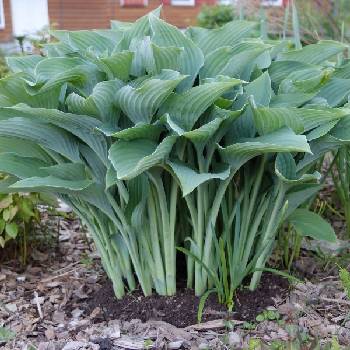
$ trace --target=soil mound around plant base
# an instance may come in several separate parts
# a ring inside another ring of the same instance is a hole
[[[148,297],[144,297],[141,291],[135,291],[127,295],[121,300],[115,298],[111,282],[105,281],[99,290],[92,295],[88,301],[86,311],[89,313],[97,307],[101,308],[103,317],[106,321],[116,319],[128,321],[135,319],[139,319],[144,322],[151,320],[161,320],[180,328],[189,326],[197,323],[197,314],[200,298],[195,296],[193,290],[183,288],[179,288],[175,296],[165,296],[153,295]],[[278,299],[282,300],[288,293],[289,285],[288,280],[280,276],[272,274],[265,274],[258,289],[252,292],[247,289],[237,290],[234,312],[230,314],[227,313],[225,306],[219,304],[214,293],[206,300],[202,321],[208,321],[216,319],[232,319],[239,320],[254,321],[256,316],[268,307],[275,305],[275,300]]]

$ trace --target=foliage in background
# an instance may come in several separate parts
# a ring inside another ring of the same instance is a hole
[[[1,51],[0,52],[0,78],[6,77],[5,76],[8,74],[9,70],[6,61],[5,57],[5,53]]]
[[[301,38],[304,43],[314,43],[321,39],[331,39],[350,42],[350,3],[348,0],[322,1],[313,1],[293,0],[298,10],[300,23],[300,32]],[[214,5],[216,6],[204,6],[201,11],[198,17],[197,25],[207,28],[214,28],[223,25],[231,20],[230,15],[235,19],[242,16],[251,20],[266,22],[266,28],[270,36],[275,37],[281,37],[286,28],[292,28],[292,17],[287,15],[290,9],[281,7],[259,7],[259,1],[243,0],[239,0],[237,4],[232,6]],[[293,36],[293,32],[288,30],[286,33],[289,37]]]
[[[102,262],[118,297],[140,285],[146,296],[153,292],[169,295],[176,293],[176,246],[187,254],[187,285],[201,295],[216,286],[222,290],[222,300],[231,309],[233,294],[247,276],[251,275],[250,288],[255,290],[276,242],[276,235],[281,225],[286,221],[301,235],[333,242],[336,238],[333,230],[322,218],[300,206],[319,191],[319,175],[314,166],[329,150],[337,149],[344,141],[350,140],[349,122],[350,110],[333,101],[340,98],[339,85],[332,85],[337,59],[348,48],[340,42],[325,41],[296,50],[288,41],[256,39],[257,23],[246,21],[233,21],[218,29],[190,28],[184,33],[160,19],[158,9],[133,23],[114,22],[111,30],[52,32],[59,41],[45,45],[47,57],[37,55],[8,58],[13,74],[0,81],[0,170],[10,175],[0,183],[1,192],[32,191],[53,193],[70,205],[88,226],[101,256]],[[348,69],[348,62],[339,62],[343,69]]]
[[[206,5],[202,7],[197,19],[198,26],[210,29],[216,28],[220,27],[228,22],[232,21],[234,18],[234,8],[229,5],[222,5],[206,6]]]

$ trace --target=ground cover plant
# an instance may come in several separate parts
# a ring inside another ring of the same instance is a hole
[[[251,277],[250,288],[255,290],[274,246],[277,233],[282,223],[288,222],[299,234],[333,242],[336,238],[333,229],[319,216],[300,206],[320,190],[320,175],[314,168],[324,154],[347,143],[350,135],[349,122],[350,109],[343,105],[346,95],[346,83],[340,93],[337,72],[347,70],[348,64],[343,58],[348,48],[340,42],[324,41],[302,48],[299,42],[277,41],[259,39],[255,34],[258,24],[246,21],[233,21],[218,29],[190,28],[184,33],[159,18],[160,8],[133,23],[113,22],[111,30],[80,31],[53,31],[59,41],[45,46],[47,56],[24,56],[7,59],[13,73],[0,81],[0,171],[9,174],[0,184],[0,192],[51,192],[71,206],[88,227],[118,298],[139,285],[146,296],[154,291],[162,295],[176,294],[176,259],[187,259],[187,284],[198,296],[214,289],[230,309],[235,291],[247,276]]]

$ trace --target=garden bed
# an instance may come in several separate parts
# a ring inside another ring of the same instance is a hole
[[[266,273],[257,292],[251,293],[245,289],[238,291],[233,314],[227,315],[213,296],[207,301],[202,324],[196,326],[198,300],[191,291],[180,288],[177,296],[173,297],[154,296],[145,298],[137,291],[128,295],[119,301],[114,299],[112,289],[103,272],[99,260],[78,221],[61,219],[50,227],[59,227],[59,246],[54,245],[51,251],[37,252],[33,255],[31,263],[24,271],[17,270],[12,261],[3,265],[0,272],[1,286],[0,295],[1,305],[0,318],[7,330],[11,330],[9,342],[0,344],[5,349],[29,349],[29,343],[41,350],[56,349],[123,349],[162,348],[167,344],[174,348],[192,348],[208,346],[214,349],[223,349],[230,343],[242,346],[249,343],[251,338],[261,338],[267,344],[278,341],[286,341],[303,337],[310,340],[317,336],[327,342],[336,334],[345,346],[350,338],[350,323],[345,319],[350,310],[350,304],[346,299],[336,275],[326,277],[320,273],[320,280],[315,276],[313,283],[297,284],[288,295],[288,282],[284,278]],[[271,310],[279,320],[261,319],[264,310]],[[260,315],[260,322],[256,321],[256,315]]]

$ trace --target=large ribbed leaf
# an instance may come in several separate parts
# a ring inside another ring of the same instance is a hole
[[[200,72],[201,79],[204,79],[208,77],[214,77],[218,75],[225,75],[233,77],[239,77],[244,80],[249,80],[251,72],[257,63],[258,57],[262,55],[265,51],[269,49],[269,46],[259,43],[243,43],[233,47],[222,47],[213,52],[206,57],[204,65]]]
[[[306,140],[306,137],[302,135],[297,135],[288,128],[283,128],[266,135],[250,139],[242,140],[243,141],[223,148],[219,146],[219,151],[225,162],[231,165],[232,168],[236,170],[240,168],[243,164],[252,158],[262,154],[268,153],[291,152],[310,152],[310,148]]]
[[[253,22],[243,21],[236,21],[238,20],[227,23],[223,27],[212,30],[207,30],[209,29],[195,27],[188,30],[188,33],[192,39],[202,50],[205,55],[211,52],[220,47],[227,46],[232,46],[236,44],[245,37],[249,35],[252,30],[257,27],[257,23]]]
[[[271,80],[267,71],[259,77],[250,83],[245,87],[245,93],[249,96],[253,96],[254,102],[257,106],[268,106],[270,102],[272,94],[271,84]]]
[[[73,161],[79,161],[79,157],[78,142],[70,134],[63,130],[49,124],[30,119],[17,117],[2,121],[0,121],[0,137],[10,137],[33,141],[44,147],[59,153],[64,156]]]
[[[164,69],[178,70],[181,56],[184,50],[182,47],[168,46],[170,47],[161,47],[156,45],[152,43],[151,45],[153,53],[154,67],[152,70],[149,70],[149,73],[154,74],[158,74]]]
[[[107,162],[107,146],[105,138],[100,132],[95,129],[101,125],[99,121],[91,117],[66,113],[56,110],[40,109],[36,109],[24,107],[14,107],[10,108],[5,108],[0,110],[0,117],[2,111],[13,113],[14,116],[20,116],[30,118],[32,122],[34,119],[53,124],[78,137],[93,149],[103,162]]]
[[[307,45],[301,49],[281,53],[280,58],[284,60],[289,60],[296,61],[308,64],[322,64],[328,59],[334,58],[334,56],[340,53],[347,48],[345,45],[339,42],[332,41],[321,41],[316,44]]]
[[[44,57],[39,55],[27,55],[25,56],[18,56],[8,57],[7,59],[7,63],[12,72],[16,73],[23,72],[28,73],[32,75],[34,75],[34,71],[36,66],[40,61],[44,60]]]
[[[112,125],[114,120],[116,117],[116,108],[114,103],[115,95],[120,88],[125,85],[119,80],[112,80],[108,81],[104,81],[99,83],[95,86],[91,95],[87,99],[73,92],[67,97],[66,101],[69,111],[75,114],[94,116],[102,120],[106,123]]]
[[[11,106],[20,103],[24,103],[32,107],[57,108],[59,103],[59,99],[61,88],[60,86],[57,87],[48,91],[40,92],[33,94],[29,93],[26,88],[26,84],[24,80],[25,76],[21,73],[17,73],[19,74],[9,76],[0,80],[0,106]]]
[[[123,51],[114,54],[110,56],[99,59],[97,63],[106,73],[109,79],[111,80],[116,78],[124,81],[128,80],[131,67],[131,63],[133,58],[133,52],[129,51]]]
[[[215,173],[200,173],[186,165],[186,164],[179,161],[168,161],[167,164],[169,165],[179,181],[182,191],[183,197],[189,194],[196,188],[201,184],[205,182],[210,180],[215,179],[225,180],[230,175],[230,171],[229,167],[223,167],[223,171]]]
[[[176,47],[182,47],[183,51],[179,57],[178,70],[183,74],[189,75],[189,77],[182,82],[178,87],[178,91],[182,91],[192,86],[194,80],[203,64],[204,60],[203,53],[198,47],[177,28],[163,21],[152,15],[150,17],[150,22],[152,30],[152,42],[161,47],[175,46]]]
[[[299,134],[304,131],[304,127],[303,122],[297,113],[293,109],[281,108],[268,108],[263,107],[259,108],[254,108],[253,113],[255,126],[258,131],[260,135],[264,135],[279,129],[285,126],[287,126],[291,129],[296,133]]]
[[[300,70],[309,69],[321,69],[322,68],[315,65],[312,65],[307,62],[306,63],[302,62],[295,61],[289,60],[283,60],[281,61],[276,61],[272,62],[270,67],[268,69],[271,79],[276,85],[280,85],[281,82],[288,76],[292,73]]]
[[[242,81],[235,79],[231,79],[227,81],[207,83],[193,88],[181,94],[172,94],[161,107],[159,113],[160,115],[168,113],[173,121],[185,131],[190,131],[202,113],[206,111],[208,107],[212,105],[221,95],[230,90],[235,86],[240,84]]]
[[[51,163],[52,159],[48,155],[37,143],[27,140],[2,136],[0,139],[0,153],[14,153],[22,157],[36,158],[43,161],[47,163]]]
[[[158,141],[160,134],[163,130],[163,127],[159,124],[151,124],[139,123],[134,126],[130,128],[124,129],[116,132],[111,135],[112,136],[122,140],[126,140],[127,141],[137,139],[148,139],[156,141]]]
[[[178,73],[175,78],[171,80],[153,79],[146,80],[140,87],[134,88],[128,85],[120,89],[117,93],[115,99],[117,104],[133,123],[143,122],[148,123],[150,122],[156,111],[175,88],[175,87],[185,78]]]
[[[45,190],[50,190],[55,192],[59,192],[63,191],[64,194],[65,190],[74,191],[78,191],[82,190],[86,188],[92,184],[92,180],[65,180],[57,177],[51,176],[45,177],[32,177],[21,180],[17,182],[10,186],[11,188],[21,190],[26,189],[29,191],[35,191],[39,192]]]
[[[22,179],[23,178],[38,176],[44,176],[46,175],[44,171],[39,168],[43,167],[48,165],[44,162],[36,158],[24,157],[19,156],[13,153],[0,153],[0,171],[4,173],[10,174]]]
[[[154,166],[162,163],[169,155],[176,140],[176,136],[167,136],[159,145],[156,143],[148,139],[138,139],[130,141],[125,141],[121,140],[114,143],[111,147],[109,153],[109,158],[117,172],[118,179],[130,179],[135,177]]]
[[[293,157],[290,153],[281,153],[277,155],[275,163],[275,171],[279,179],[285,183],[290,185],[294,185],[303,183],[308,182],[317,182],[321,177],[320,173],[316,171],[312,174],[306,174],[298,175],[297,172],[296,164]]]
[[[332,226],[319,215],[310,211],[306,209],[296,209],[289,217],[288,221],[300,235],[307,236],[311,237],[318,240],[323,240],[329,242],[335,243],[337,241],[337,237]]]
[[[335,107],[343,104],[347,101],[350,94],[350,79],[332,78],[321,90],[318,95],[319,96],[325,98],[330,106]]]
[[[97,53],[111,52],[115,46],[115,42],[104,35],[102,35],[97,31],[81,30],[79,31],[52,31],[51,34],[60,40],[67,45],[71,46],[74,50],[83,52],[90,48],[91,48]]]
[[[303,105],[312,99],[317,95],[317,92],[313,93],[292,92],[292,93],[283,94],[279,94],[274,96],[271,98],[270,107],[278,108],[281,107],[299,107]]]
[[[41,168],[50,176],[51,176],[66,180],[85,180],[87,179],[87,175],[85,165],[82,163],[63,163],[55,165],[48,167]]]

